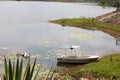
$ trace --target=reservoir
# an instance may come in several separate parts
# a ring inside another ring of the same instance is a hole
[[[103,56],[114,52],[120,51],[120,46],[116,44],[116,39],[110,35],[98,30],[93,31],[80,28],[65,26],[64,27],[60,25],[48,22],[48,21],[57,19],[66,18],[91,18],[107,13],[111,12],[115,10],[115,8],[104,8],[92,3],[73,3],[53,2],[48,2],[34,1],[36,2],[28,1],[10,1],[1,1],[0,4],[0,54],[8,54],[22,52],[26,52],[30,53],[34,58],[34,56],[38,57],[38,61],[41,63],[49,64],[54,63],[56,63],[56,57],[63,55],[59,50],[61,46],[74,45],[79,45],[82,47],[84,55],[95,55],[95,54]]]

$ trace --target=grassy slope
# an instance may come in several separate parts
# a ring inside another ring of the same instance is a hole
[[[115,37],[120,37],[120,26],[107,24],[102,22],[100,22],[96,20],[92,19],[93,20],[89,19],[84,19],[86,18],[78,19],[80,18],[76,19],[75,18],[73,19],[63,19],[51,21],[50,22],[56,23],[60,24],[64,26],[73,26],[87,29],[94,30],[100,30],[110,34]]]
[[[106,56],[103,58],[101,58],[99,62],[96,62],[88,64],[78,68],[78,72],[77,70],[74,76],[81,76],[90,75],[94,77],[102,77],[109,78],[113,77],[118,79],[119,78],[120,80],[120,54],[113,54],[115,55]]]
[[[61,75],[65,75],[67,74],[73,77],[74,79],[75,80],[82,80],[79,78],[84,78],[90,80],[112,80],[113,77],[115,80],[120,80],[120,53],[116,53],[118,54],[114,54],[107,56],[106,56],[102,58],[97,62],[95,62],[87,64],[80,66],[82,65],[79,65],[75,67],[67,67],[67,69],[64,69],[64,72],[61,72]]]

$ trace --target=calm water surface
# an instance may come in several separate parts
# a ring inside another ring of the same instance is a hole
[[[75,3],[68,3],[48,2],[22,2],[24,1],[17,2],[13,1],[11,2],[8,1],[4,2],[0,2],[0,53],[5,54],[21,52],[28,52],[33,55],[38,56],[39,54],[39,58],[40,62],[47,64],[54,62],[56,62],[56,57],[64,54],[60,53],[59,50],[60,46],[73,45],[80,45],[82,46],[84,55],[91,55],[96,54],[101,55],[105,55],[109,53],[115,52],[120,50],[120,46],[116,46],[116,39],[108,34],[104,33],[100,31],[92,31],[68,26],[62,27],[61,25],[50,23],[47,21],[51,20],[63,18],[70,18],[89,17],[95,17],[112,11],[116,9],[112,8],[103,8],[99,6],[93,5],[95,4]]]

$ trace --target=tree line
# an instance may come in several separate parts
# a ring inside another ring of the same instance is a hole
[[[120,11],[120,0],[77,0],[75,1],[82,2],[96,2],[100,5],[103,6],[116,7],[116,9]]]
[[[105,6],[109,6],[116,7],[117,10],[120,10],[120,0],[99,0],[99,4]]]
[[[67,2],[95,2],[102,6],[116,7],[116,9],[120,11],[120,0],[22,0],[25,1],[54,1]],[[16,0],[19,1],[23,1],[21,0]]]

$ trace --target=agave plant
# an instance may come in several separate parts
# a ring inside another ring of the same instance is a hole
[[[19,59],[18,57],[16,62],[13,62],[9,59],[8,61],[5,57],[4,62],[4,71],[3,80],[36,80],[40,67],[38,67],[38,69],[36,73],[34,73],[36,61],[36,57],[33,64],[31,67],[30,60],[31,59],[28,59],[26,67],[24,71],[23,70],[23,59]]]

